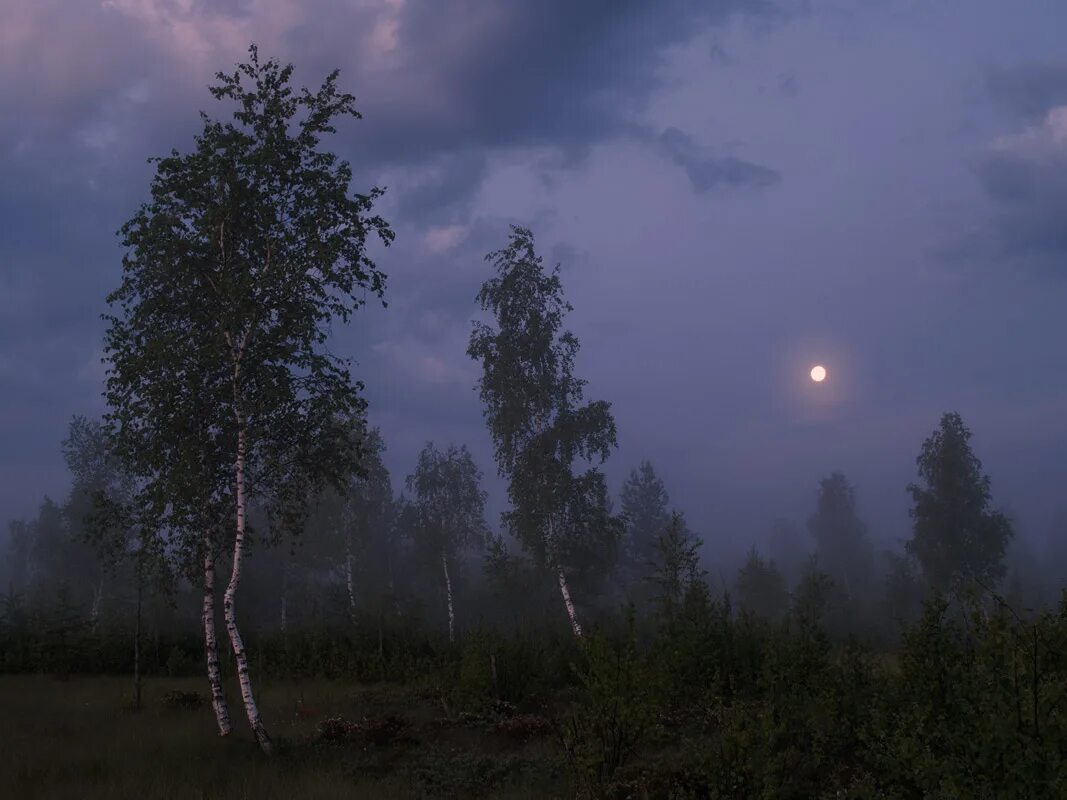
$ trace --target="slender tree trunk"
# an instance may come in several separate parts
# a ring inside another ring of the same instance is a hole
[[[219,656],[215,625],[215,564],[209,541],[205,541],[202,620],[204,631],[207,672],[211,693],[212,703],[220,735],[224,737],[232,733],[232,723],[222,685]]]
[[[257,741],[264,753],[270,755],[273,749],[271,739],[262,721],[254,697],[249,672],[247,653],[237,626],[235,606],[235,594],[240,581],[245,542],[245,432],[240,412],[237,412],[237,452],[235,462],[236,526],[231,577],[224,594],[224,618],[236,665],[240,689],[249,722]]]
[[[142,704],[142,687],[140,667],[140,654],[142,611],[143,579],[139,563],[137,570],[137,587],[134,644],[134,688],[135,694],[134,707],[139,712]]]
[[[577,616],[576,610],[571,597],[563,567],[560,565],[557,566],[557,575],[561,593],[568,616],[575,636],[580,639],[583,635],[583,632]]]
[[[399,617],[401,613],[399,599],[396,593],[394,575],[392,545],[391,537],[387,542],[386,551],[388,586],[388,590],[391,597],[395,616]]]
[[[575,637],[580,639],[583,635],[583,631],[577,616],[576,610],[572,600],[563,566],[558,557],[555,522],[551,514],[548,519],[546,548],[551,559],[555,562],[558,581],[567,614]]]
[[[97,633],[98,629],[103,590],[104,588],[104,578],[102,575],[97,587],[94,592],[93,597],[90,614],[91,630],[93,634]]]
[[[351,531],[346,529],[346,549],[345,572],[346,586],[349,604],[350,617],[354,624],[356,617],[356,607],[354,590],[353,567],[353,559],[351,535]]]
[[[441,556],[446,588],[447,605],[450,643],[454,644],[455,640],[455,620],[452,585],[449,574],[447,557],[446,553],[443,549]]]
[[[287,602],[290,566],[288,561],[283,563],[282,587],[280,602],[280,629],[286,642],[288,641],[287,610]]]
[[[380,661],[384,666],[384,613],[383,609],[379,606],[378,619],[378,652]]]

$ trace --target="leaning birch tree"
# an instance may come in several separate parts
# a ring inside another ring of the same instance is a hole
[[[307,514],[308,501],[329,484],[340,486],[358,467],[361,448],[349,422],[365,413],[360,383],[352,381],[347,363],[326,348],[331,322],[346,322],[368,293],[382,297],[385,280],[368,253],[368,238],[375,234],[387,246],[394,232],[371,208],[383,190],[351,195],[351,166],[318,146],[340,118],[359,117],[353,96],[338,90],[336,70],[314,91],[291,88],[292,66],[261,60],[254,44],[233,73],[219,73],[211,95],[236,106],[230,121],[215,121],[202,113],[202,129],[191,152],[157,158],[148,200],[120,231],[126,251],[121,285],[107,299],[112,308],[105,343],[109,434],[118,450],[135,465],[144,486],[139,503],[166,520],[181,547],[204,560],[205,623],[219,542],[230,545],[232,569],[223,594],[223,614],[247,718],[260,747],[269,754],[272,744],[255,702],[245,647],[238,625],[236,598],[250,537],[246,511],[251,500],[263,505],[272,533],[298,530]]]
[[[481,474],[467,448],[451,445],[443,452],[430,441],[420,453],[415,472],[407,478],[406,486],[412,494],[416,520],[414,530],[417,545],[430,558],[440,560],[444,584],[450,644],[455,642],[455,613],[453,583],[449,563],[454,565],[462,551],[486,541],[488,529],[484,519],[486,493],[480,489]]]
[[[504,524],[539,564],[554,573],[574,635],[581,638],[582,629],[570,588],[569,575],[595,561],[590,552],[618,540],[619,521],[612,513],[603,475],[591,462],[603,462],[617,445],[615,423],[607,401],[583,402],[584,381],[574,376],[574,361],[580,345],[574,334],[562,328],[564,315],[573,309],[563,295],[558,265],[548,272],[535,251],[532,232],[514,225],[507,248],[487,254],[497,273],[484,283],[477,298],[482,309],[492,314],[493,323],[475,322],[468,348],[469,357],[481,362],[480,392],[500,474],[507,480],[511,509],[502,516]],[[583,462],[589,466],[583,471],[575,471]]]

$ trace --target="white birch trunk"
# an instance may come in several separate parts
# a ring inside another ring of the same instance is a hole
[[[549,515],[547,523],[546,549],[550,558],[555,561],[558,581],[567,614],[575,637],[580,639],[583,635],[583,631],[578,619],[577,614],[569,589],[564,569],[558,558],[558,546],[556,536],[555,520],[553,516]]]
[[[210,549],[210,542],[204,542],[206,546],[204,560],[202,622],[204,630],[207,673],[211,692],[212,704],[219,730],[219,735],[224,737],[232,733],[232,724],[222,685],[219,655],[215,626],[215,569],[214,558]]]
[[[569,619],[575,636],[580,639],[583,635],[583,631],[578,619],[575,607],[572,601],[565,574],[562,566],[557,566],[557,572],[560,589]]]
[[[446,587],[447,604],[449,631],[449,640],[453,645],[455,641],[455,619],[452,586],[449,573],[446,553],[442,549],[442,563]]]
[[[354,624],[356,617],[356,607],[354,589],[353,566],[353,558],[351,536],[351,532],[349,529],[346,533],[346,549],[345,572],[346,586],[349,603],[350,617]]]
[[[257,742],[266,755],[272,754],[272,743],[260,716],[254,697],[250,679],[247,653],[237,626],[235,607],[235,593],[240,580],[245,541],[245,433],[240,413],[236,411],[237,421],[237,452],[235,460],[236,526],[231,577],[224,594],[224,618],[235,660],[240,689],[249,722]]]

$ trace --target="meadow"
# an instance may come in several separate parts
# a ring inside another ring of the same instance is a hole
[[[185,697],[204,695],[202,681],[192,678],[153,677],[145,680],[142,710],[133,711],[131,681],[119,676],[0,676],[0,775],[5,776],[3,794],[16,799],[55,798],[174,800],[220,798],[406,798],[430,796],[519,798],[562,796],[562,767],[542,740],[525,742],[474,721],[447,718],[439,705],[404,687],[356,684],[323,680],[263,682],[259,697],[278,744],[276,757],[265,760],[249,733],[240,731],[220,741],[209,711],[202,707],[174,707]],[[321,741],[316,731],[328,714],[380,723],[378,738],[335,744]],[[236,684],[227,688],[236,697]]]

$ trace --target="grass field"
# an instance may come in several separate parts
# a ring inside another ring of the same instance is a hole
[[[470,797],[522,798],[567,796],[562,769],[551,741],[543,737],[520,740],[494,727],[491,720],[449,713],[431,697],[403,687],[357,685],[316,681],[260,685],[258,698],[278,749],[270,760],[259,753],[243,720],[236,687],[228,687],[236,733],[225,740],[218,738],[210,708],[171,708],[164,701],[166,693],[181,689],[205,695],[205,680],[160,678],[146,680],[141,712],[130,710],[131,686],[128,679],[98,677],[0,676],[0,796],[22,799],[41,798],[134,798],[171,800],[217,798],[365,798]],[[393,715],[389,736],[333,744],[320,741],[315,732],[323,718],[340,716],[352,721],[389,719]]]

